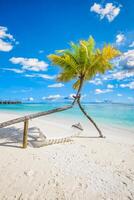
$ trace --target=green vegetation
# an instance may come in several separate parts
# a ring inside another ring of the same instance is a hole
[[[56,51],[55,54],[52,54],[47,57],[51,60],[51,61],[53,65],[59,66],[61,67],[61,71],[57,79],[57,81],[63,82],[67,82],[73,80],[75,80],[73,87],[77,92],[75,97],[74,98],[73,105],[77,102],[81,110],[86,116],[94,125],[97,129],[100,135],[100,137],[104,137],[103,136],[100,130],[96,124],[93,120],[85,111],[82,106],[80,102],[81,92],[83,86],[85,82],[92,79],[97,74],[103,74],[108,70],[112,69],[113,67],[113,63],[112,65],[111,60],[120,55],[120,52],[109,44],[104,46],[102,49],[95,48],[95,42],[94,40],[91,36],[87,41],[85,40],[80,40],[78,44],[76,44],[72,42],[70,44],[70,49],[60,50]]]

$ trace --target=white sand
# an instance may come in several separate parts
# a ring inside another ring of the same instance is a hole
[[[76,120],[72,121],[62,120],[61,125],[59,120],[53,116],[44,118],[36,119],[30,122],[29,139],[29,145],[27,149],[20,148],[22,145],[22,134],[23,124],[14,125],[0,130],[0,200],[10,200],[14,199],[23,200],[89,200],[134,200],[134,133],[127,130],[110,127],[101,127],[106,137],[105,139],[93,138],[90,136],[97,136],[97,133],[92,126],[87,123],[83,125],[85,132],[75,131],[71,126]],[[72,142],[60,144],[56,144],[37,148],[32,147],[30,140],[35,140],[39,134],[35,128],[33,130],[31,127],[39,127],[44,134],[49,138],[56,138],[67,137],[77,133],[84,137],[78,138],[73,138]],[[17,117],[12,114],[0,113],[0,122]]]

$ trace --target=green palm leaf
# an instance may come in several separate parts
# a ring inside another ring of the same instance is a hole
[[[95,49],[95,42],[92,36],[87,40],[80,40],[78,44],[76,42],[76,44],[72,42],[70,44],[70,49],[59,50],[54,54],[49,55],[48,57],[51,61],[53,65],[59,66],[61,67],[61,71],[57,79],[57,81],[61,81],[66,82],[70,81],[74,79],[77,79],[73,86],[74,89],[78,89],[80,87],[80,83],[92,79],[95,75],[99,73],[101,74],[106,73],[104,72],[113,68],[113,65],[111,64],[111,60],[120,55],[120,52],[109,44],[104,46],[102,49]]]

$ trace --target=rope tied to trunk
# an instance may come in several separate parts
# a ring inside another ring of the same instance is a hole
[[[75,96],[76,95],[71,96],[76,100],[79,101],[81,97],[81,94],[79,94]]]

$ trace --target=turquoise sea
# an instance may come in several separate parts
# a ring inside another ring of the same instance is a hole
[[[98,122],[104,124],[109,124],[113,126],[118,126],[127,128],[131,128],[131,130],[134,130],[134,104],[113,104],[101,103],[97,104],[93,103],[83,103],[83,105],[85,109],[90,115],[92,117]],[[36,103],[32,104],[30,103],[24,104],[14,104],[4,105],[0,104],[0,112],[13,112],[21,114],[27,114],[35,112],[46,111],[50,109],[56,108],[67,104],[65,103]],[[80,120],[86,120],[83,116],[77,105],[75,107],[69,110],[61,112],[54,114],[53,115],[57,117],[68,118],[70,119],[73,118]]]

